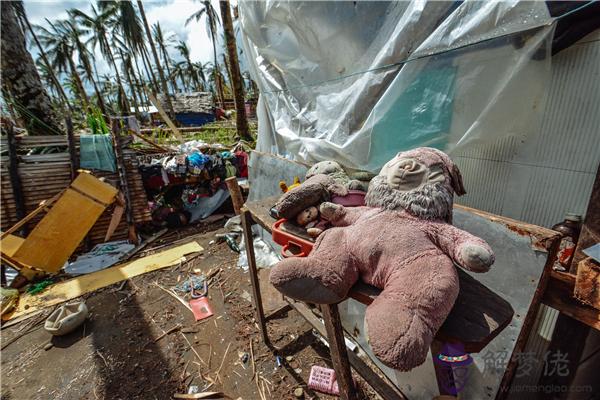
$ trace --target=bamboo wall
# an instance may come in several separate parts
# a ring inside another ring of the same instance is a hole
[[[69,185],[71,181],[71,169],[66,136],[16,136],[18,154],[36,147],[61,146],[61,152],[52,154],[24,155],[19,156],[18,172],[21,180],[25,204],[26,213],[33,211],[41,201],[49,199]],[[0,207],[0,223],[2,231],[8,229],[18,221],[16,214],[16,206],[8,168],[9,162],[7,141],[6,137],[1,137],[0,142],[0,148],[2,152],[0,159],[0,186],[1,190]],[[151,216],[147,206],[146,196],[139,171],[135,152],[128,150],[124,150],[124,161],[126,166],[135,222],[140,223],[150,221]],[[102,243],[104,238],[111,216],[112,208],[108,208],[90,231],[89,238],[92,244]],[[111,240],[127,239],[128,234],[125,215],[121,221]],[[109,182],[117,186],[119,181],[118,174],[104,171],[91,171],[97,177],[104,177]],[[42,213],[28,225],[30,230],[44,214]],[[79,158],[79,141],[76,137],[77,149],[77,158]]]

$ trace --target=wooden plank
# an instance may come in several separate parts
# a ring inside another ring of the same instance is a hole
[[[600,311],[590,306],[583,304],[576,300],[573,294],[576,280],[576,276],[574,274],[552,271],[550,279],[542,300],[543,303],[595,329],[600,330]]]
[[[101,181],[89,173],[80,173],[71,185],[71,187],[104,204],[111,204],[114,200],[118,192],[117,188]]]
[[[19,250],[15,253],[14,258],[25,265],[51,273],[57,273],[73,253],[85,236],[105,209],[101,204],[71,189],[67,189],[46,215],[31,232]]]
[[[347,353],[351,365],[382,398],[386,400],[398,400],[407,399],[404,395],[385,375],[375,364],[371,369],[356,353],[349,351]],[[300,302],[296,302],[290,299],[286,298],[291,307],[296,311],[322,336],[327,339],[327,332],[324,323],[318,319],[305,303]]]
[[[59,304],[93,291],[133,277],[173,265],[179,262],[184,255],[203,251],[202,247],[196,242],[192,242],[123,264],[108,268],[104,270],[80,276],[76,278],[53,285],[41,293],[33,295],[23,294],[20,299],[17,309],[8,319],[12,319],[37,310]]]
[[[16,141],[14,135],[14,128],[11,122],[7,127],[8,149],[10,162],[9,163],[9,170],[12,193],[16,209],[15,211],[16,217],[19,220],[24,218],[26,214],[25,205],[24,206],[25,201],[22,184],[18,171],[19,163],[18,158]],[[26,225],[23,225],[24,230],[27,230]]]
[[[10,257],[13,257],[15,253],[23,243],[25,239],[15,235],[7,234],[9,235],[4,236],[0,242],[0,247],[2,254],[6,254]]]
[[[120,121],[118,120],[112,120],[112,138],[119,180],[120,184],[120,188],[125,200],[125,209],[126,217],[129,233],[129,241],[137,245],[138,240],[135,228],[135,223],[132,206],[130,188],[129,190],[128,171],[126,165],[125,166],[121,138],[121,130]]]
[[[242,194],[236,178],[235,176],[224,179],[230,194],[232,201],[235,214],[238,215],[240,214],[240,210],[244,203]]]
[[[152,91],[147,91],[148,98],[151,102],[157,109],[162,118],[166,122],[169,127],[175,134],[180,143],[183,143],[184,141],[181,133],[163,109],[160,104],[151,92]]]
[[[251,281],[254,302],[262,338],[265,344],[270,345],[266,325],[266,321],[264,312],[259,280],[254,251],[253,242],[252,229],[251,229],[253,221],[251,214],[247,209],[243,208],[241,210],[241,219],[244,238],[249,268],[249,273]]]
[[[79,168],[79,160],[77,156],[77,151],[76,144],[73,131],[73,126],[72,121],[70,115],[66,115],[65,121],[67,132],[67,137],[68,149],[70,164],[70,176],[71,180],[75,179],[77,175],[77,171]]]
[[[591,258],[587,258],[579,262],[577,269],[576,284],[575,282],[574,296],[583,303],[593,307],[596,309],[600,310],[600,264],[596,262]]]
[[[595,180],[585,216],[571,265],[570,272],[575,274],[579,262],[587,257],[582,251],[582,250],[600,242],[600,164],[596,173]]]
[[[341,321],[337,304],[326,304],[320,306],[323,314],[324,323],[327,333],[327,337],[333,365],[335,371],[340,393],[340,398],[344,400],[352,400],[357,399],[350,368],[350,365],[346,348]]]

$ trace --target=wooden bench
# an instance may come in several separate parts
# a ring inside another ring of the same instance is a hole
[[[432,349],[434,357],[439,353],[439,343],[460,342],[468,353],[478,353],[503,330],[512,321],[513,309],[509,303],[491,290],[463,271],[459,270],[460,291],[452,311],[436,336]],[[351,376],[350,365],[368,382],[379,395],[385,399],[403,399],[407,397],[380,371],[376,371],[354,353],[346,350],[342,325],[337,305],[320,305],[324,323],[311,311],[307,304],[286,298],[290,306],[298,312],[328,341],[342,399],[356,399]],[[276,201],[277,197],[271,197],[255,202],[246,202],[241,213],[245,243],[252,243],[252,224],[257,223],[269,233],[275,220],[269,214],[270,209]],[[246,245],[247,255],[255,305],[262,338],[267,345],[271,346],[266,326],[267,318],[264,313],[253,245]],[[381,291],[360,281],[351,290],[348,297],[368,306]],[[503,218],[475,210],[466,209],[496,222]],[[437,380],[441,395],[449,392]],[[521,223],[520,228],[527,228],[535,226]],[[545,245],[554,244],[555,238],[551,238]],[[513,225],[516,221],[505,219]],[[533,317],[528,315],[528,319],[533,321]],[[436,370],[438,366],[434,363]]]

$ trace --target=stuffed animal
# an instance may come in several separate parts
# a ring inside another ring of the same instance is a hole
[[[433,148],[418,148],[410,151],[400,153],[383,167],[379,175],[372,179],[366,198],[366,207],[347,208],[327,202],[320,205],[321,215],[330,221],[333,227],[326,230],[318,237],[311,253],[304,258],[287,258],[275,265],[270,274],[270,282],[283,294],[296,299],[312,303],[330,304],[340,302],[359,278],[365,282],[381,289],[381,294],[367,307],[365,320],[369,342],[375,355],[386,365],[402,371],[410,370],[424,362],[433,338],[451,310],[459,290],[458,276],[454,264],[473,272],[486,272],[494,261],[493,252],[485,241],[451,225],[453,194],[461,195],[465,193],[459,170],[446,154]]]
[[[307,231],[308,235],[314,238],[319,236],[323,231],[331,226],[329,222],[321,217],[318,208],[315,206],[311,206],[300,212],[296,217],[296,221],[297,225],[304,227]]]
[[[294,183],[289,186],[288,187],[286,183],[283,179],[279,182],[279,186],[283,194],[284,193],[285,193],[292,189],[293,189],[301,184],[299,177],[295,176],[293,182]]]
[[[368,187],[368,182],[363,182],[357,179],[352,179],[346,172],[339,163],[332,161],[322,161],[312,166],[306,173],[306,179],[318,174],[322,174],[330,176],[339,184],[350,190],[356,190],[367,191]],[[365,174],[358,176],[362,178]],[[369,179],[367,174],[367,180]]]
[[[285,218],[289,220],[295,219],[298,214],[310,206],[316,206],[326,201],[329,201],[331,196],[345,196],[349,193],[345,187],[339,184],[330,176],[322,174],[317,174],[312,176],[299,185],[283,194],[273,208],[275,209],[280,218]]]

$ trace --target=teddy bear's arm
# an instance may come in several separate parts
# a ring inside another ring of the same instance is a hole
[[[431,239],[458,265],[470,271],[477,272],[487,272],[494,261],[494,254],[491,248],[484,240],[465,231],[446,223],[434,223],[429,226],[433,229],[428,229]]]
[[[357,221],[364,211],[365,207],[345,207],[341,205],[328,202],[325,202],[320,205],[320,212],[322,216],[330,222],[333,226],[340,227],[352,225],[353,223]]]

